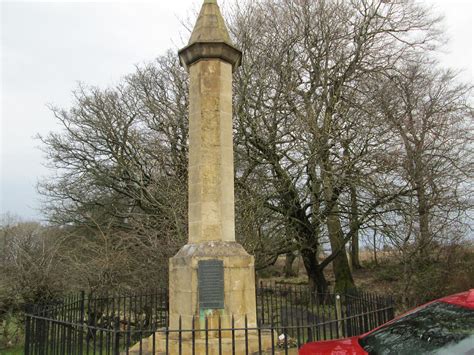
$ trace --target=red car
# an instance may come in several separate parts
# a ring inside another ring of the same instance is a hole
[[[313,342],[304,345],[299,351],[299,355],[360,355],[364,354],[375,355],[384,354],[411,355],[427,354],[448,355],[461,354],[474,355],[474,289],[465,292],[438,299],[416,308],[363,335],[337,340]]]

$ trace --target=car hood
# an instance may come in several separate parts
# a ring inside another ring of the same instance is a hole
[[[359,345],[358,341],[359,337],[352,337],[350,338],[327,341],[322,341],[305,344],[300,350],[299,353],[301,355],[329,355],[327,354],[336,355],[362,355],[369,354]]]

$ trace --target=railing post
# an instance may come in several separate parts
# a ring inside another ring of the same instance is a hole
[[[30,325],[31,319],[29,314],[30,310],[30,308],[28,305],[25,310],[25,342],[24,349],[25,355],[29,355],[30,353],[30,345],[31,333],[31,329]]]
[[[353,303],[354,301],[351,295],[345,295],[345,315],[347,320],[346,324],[347,328],[347,332],[346,336],[352,337],[354,335],[354,331],[355,327],[354,320],[352,316],[353,314]]]
[[[80,297],[80,316],[79,337],[78,341],[79,345],[79,349],[78,350],[80,355],[84,354],[83,353],[83,336],[84,328],[85,308],[85,292],[81,290]]]
[[[46,328],[47,320],[43,319],[41,319],[39,323],[40,324],[39,333],[38,331],[40,341],[39,344],[39,354],[41,355],[45,354],[45,350],[47,342],[47,335],[45,332]]]
[[[264,296],[263,283],[264,282],[260,281],[260,286],[259,288],[257,284],[257,294],[260,293],[260,297],[261,315],[261,319],[260,323],[261,325],[265,324],[265,311]]]
[[[393,298],[391,295],[389,299],[390,305],[389,316],[389,320],[393,319],[394,317],[394,313],[395,313],[394,311],[395,307]]]
[[[336,318],[337,322],[338,332],[338,336],[340,337],[344,337],[342,319],[342,311],[341,298],[340,294],[336,294],[335,297]]]
[[[114,337],[113,354],[116,355],[120,355],[120,318],[118,317],[116,317],[114,325]]]

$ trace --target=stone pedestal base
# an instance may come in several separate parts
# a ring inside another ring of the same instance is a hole
[[[245,354],[247,349],[249,354],[266,353],[272,349],[272,337],[270,331],[262,330],[260,338],[257,331],[255,281],[254,258],[245,251],[241,245],[235,242],[211,241],[185,245],[180,250],[169,262],[169,318],[168,339],[166,339],[166,330],[156,332],[154,335],[133,346],[129,351],[130,354],[153,354],[153,350],[158,354],[192,354],[194,349],[194,354],[226,354],[230,353]],[[198,263],[202,260],[221,260],[223,265],[224,295],[224,307],[220,309],[199,309]],[[273,340],[276,346],[278,334],[273,334]],[[255,328],[248,331],[245,338],[245,331],[241,328]],[[232,336],[231,328],[237,328]],[[218,328],[223,329],[219,334]]]
[[[232,316],[234,320],[234,328],[241,328],[245,326],[245,317],[247,317],[247,327],[255,328],[257,324],[256,315],[256,304],[254,258],[245,251],[241,245],[235,242],[212,241],[201,243],[184,245],[180,250],[169,262],[169,329],[174,330],[179,329],[179,319],[181,319],[181,329],[192,329],[194,320],[194,329],[204,329],[204,320],[207,316],[213,324],[208,324],[209,329],[218,329],[217,318],[221,318],[221,328],[232,328]],[[224,308],[216,310],[205,310],[199,309],[198,279],[198,261],[203,260],[212,260],[222,260],[224,271]]]
[[[201,337],[196,336],[194,343],[194,353],[199,355],[202,354],[214,355],[225,354],[246,354],[246,348],[248,354],[285,354],[285,350],[277,347],[277,334],[273,333],[273,338],[274,344],[272,353],[272,339],[271,332],[267,330],[261,330],[260,341],[256,330],[249,330],[247,340],[243,337],[239,336],[232,341],[232,338],[222,337],[219,345],[219,338],[209,336],[206,347],[206,340]],[[140,350],[140,344],[137,344],[129,350],[129,354],[133,355],[137,354],[148,355],[180,354],[179,339],[169,336],[167,343],[165,333],[159,332],[154,335],[155,343],[153,348],[153,336],[143,340],[141,346],[141,353]],[[193,344],[192,339],[181,339],[181,354],[193,354]],[[298,348],[289,348],[287,354],[294,355],[298,354]]]

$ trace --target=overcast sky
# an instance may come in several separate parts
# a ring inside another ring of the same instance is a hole
[[[104,87],[117,83],[121,77],[134,71],[134,65],[150,61],[170,48],[177,50],[188,35],[181,22],[194,15],[200,4],[200,0],[157,0],[148,2],[126,1],[83,1],[37,2],[13,1],[0,3],[1,73],[0,105],[1,109],[0,164],[0,213],[10,212],[26,219],[41,219],[40,200],[35,188],[37,181],[49,173],[44,166],[43,154],[38,148],[40,142],[33,137],[60,128],[46,104],[68,108],[71,103],[71,92],[79,82]],[[450,40],[441,59],[444,65],[463,70],[462,79],[468,81],[473,81],[473,0],[421,0],[433,5],[437,11],[445,15],[445,28]]]

